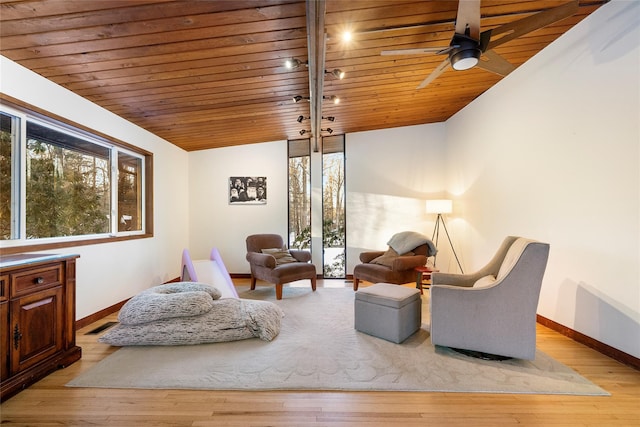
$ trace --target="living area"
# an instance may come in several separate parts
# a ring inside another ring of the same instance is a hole
[[[539,315],[633,357],[640,357],[639,218],[640,214],[638,66],[638,8],[625,1],[613,1],[445,122],[346,134],[347,272],[351,274],[363,250],[384,249],[390,236],[400,230],[415,230],[430,235],[436,219],[424,210],[425,199],[452,198],[455,206],[446,222],[465,271],[471,271],[486,262],[507,235],[520,235],[550,243],[551,251],[538,306]],[[245,259],[245,236],[266,231],[286,235],[287,202],[286,141],[272,141],[252,145],[186,152],[2,57],[2,92],[125,141],[131,141],[154,153],[154,234],[153,238],[60,249],[56,253],[78,253],[76,319],[81,320],[116,305],[147,288],[169,281],[179,276],[181,250],[188,247],[196,258],[206,257],[212,246],[218,247],[231,275],[248,275],[249,266]],[[257,175],[269,177],[269,203],[258,206],[231,206],[226,199],[228,177]],[[438,267],[443,271],[456,271],[457,265],[441,239]],[[322,254],[314,253],[316,266]]]

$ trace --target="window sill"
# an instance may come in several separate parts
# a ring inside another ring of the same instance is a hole
[[[129,240],[149,238],[153,237],[153,233],[147,233],[145,234],[129,235],[125,236],[107,237],[94,238],[90,239],[47,243],[36,243],[32,244],[0,248],[0,254],[4,256],[14,254],[28,252],[32,252],[80,246],[117,242]]]

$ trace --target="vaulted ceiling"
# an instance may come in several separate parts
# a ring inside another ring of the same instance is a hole
[[[2,0],[0,7],[0,54],[188,151],[321,135],[338,134],[444,121],[505,77],[478,67],[458,72],[442,62],[448,55],[429,52],[422,54],[381,55],[386,50],[448,47],[455,31],[458,1],[378,0],[192,0],[182,1],[160,0],[34,0],[18,1]],[[517,68],[599,7],[604,1],[581,0],[574,14],[499,45],[482,56],[481,62],[495,52]],[[487,31],[572,2],[567,1],[481,0],[480,31]],[[423,89],[416,87],[442,63],[444,71]],[[287,58],[299,59],[303,64],[292,71],[283,65]],[[340,36],[346,29],[354,33],[351,42],[344,42]],[[340,80],[328,72],[340,69],[347,75]],[[339,105],[330,101],[332,95],[340,98]],[[303,98],[299,103],[292,100],[297,94]]]

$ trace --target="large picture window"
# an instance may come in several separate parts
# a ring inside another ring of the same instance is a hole
[[[34,250],[32,245],[65,246],[64,242],[71,242],[75,245],[124,238],[146,237],[151,234],[149,217],[151,208],[148,175],[151,155],[117,143],[99,135],[18,107],[1,105],[0,172],[1,191],[0,204],[0,244],[4,252],[11,248]]]

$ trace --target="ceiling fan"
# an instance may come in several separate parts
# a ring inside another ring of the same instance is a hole
[[[480,32],[480,0],[460,0],[455,25],[455,32],[448,47],[424,48],[382,51],[380,55],[405,55],[431,53],[448,55],[429,76],[428,75],[416,89],[422,89],[444,72],[450,64],[455,70],[467,70],[475,66],[494,73],[505,76],[516,68],[492,49],[511,40],[566,18],[576,13],[578,9],[578,0],[572,1],[560,6],[552,8],[513,22],[491,29]],[[485,56],[481,62],[480,56]]]

